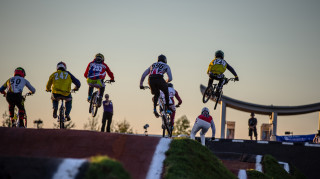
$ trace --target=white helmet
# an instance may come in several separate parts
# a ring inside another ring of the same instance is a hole
[[[204,107],[201,112],[202,115],[205,115],[203,114],[209,115],[210,112],[208,108],[206,107]]]

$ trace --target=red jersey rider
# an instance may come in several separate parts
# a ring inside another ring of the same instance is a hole
[[[94,87],[98,88],[100,91],[100,93],[98,103],[99,107],[101,105],[102,97],[104,93],[105,87],[105,85],[103,81],[105,78],[107,73],[111,80],[111,82],[114,82],[114,78],[113,74],[109,68],[104,62],[104,56],[100,53],[99,53],[95,55],[95,59],[91,62],[88,65],[86,70],[84,74],[84,77],[87,78],[87,82],[89,86],[88,95],[88,101],[90,102]]]

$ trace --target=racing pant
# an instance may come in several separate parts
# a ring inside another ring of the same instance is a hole
[[[60,94],[58,94],[52,93],[51,100],[52,98],[53,109],[54,109],[58,110],[58,106],[59,100],[63,99],[64,101],[65,99],[65,108],[66,106],[65,115],[68,116],[69,116],[72,108],[72,97],[70,93],[68,96],[64,96]]]
[[[160,94],[160,90],[164,93],[165,97],[166,104],[166,108],[169,109],[169,99],[168,86],[165,80],[164,80],[162,75],[150,75],[149,78],[149,85],[151,89],[151,92],[154,96],[154,101],[153,99],[154,105],[154,109],[156,109],[157,104]]]
[[[21,93],[18,93],[8,92],[6,96],[6,99],[9,104],[9,112],[10,118],[13,118],[14,116],[14,110],[15,106],[17,106],[19,110],[18,112],[19,118],[20,120],[24,119],[25,111],[24,103],[23,98]]]
[[[201,130],[200,132],[201,142],[202,145],[205,146],[205,135],[208,130],[211,126],[211,124],[203,120],[199,119],[197,119],[192,129],[190,136],[191,139],[195,140],[195,136],[198,131]]]
[[[94,87],[98,88],[99,92],[99,96],[101,100],[105,90],[105,84],[104,84],[102,79],[98,79],[94,80],[89,78],[87,80],[88,86],[89,84],[88,96],[92,96],[94,88]]]
[[[212,86],[214,80],[218,80],[219,81],[218,86],[220,88],[224,85],[225,81],[224,78],[224,74],[217,75],[217,74],[210,73],[209,77],[208,86],[208,87]]]

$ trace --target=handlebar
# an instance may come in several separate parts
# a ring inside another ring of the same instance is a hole
[[[108,83],[111,84],[115,82],[114,80],[105,80],[104,83]]]

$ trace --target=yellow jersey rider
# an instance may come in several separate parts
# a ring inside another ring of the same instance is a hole
[[[67,72],[67,67],[65,63],[60,61],[57,65],[57,71],[51,74],[48,81],[46,86],[46,90],[47,92],[51,92],[52,90],[52,96],[51,96],[53,108],[53,118],[57,118],[58,103],[60,99],[64,99],[65,101],[65,106],[66,108],[65,113],[67,121],[71,121],[70,114],[72,106],[72,97],[70,91],[71,93],[71,84],[72,82],[75,86],[74,91],[76,91],[80,88],[81,84],[79,80],[72,75],[68,70]]]
[[[212,85],[213,84],[213,80],[219,80],[218,87],[222,87],[224,84],[224,78],[225,78],[223,73],[228,69],[235,77],[235,81],[239,81],[239,77],[238,77],[236,72],[235,71],[224,59],[224,52],[220,50],[219,50],[215,52],[215,57],[211,62],[209,65],[207,72],[207,73],[209,76],[209,78],[208,87]]]

